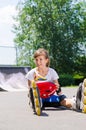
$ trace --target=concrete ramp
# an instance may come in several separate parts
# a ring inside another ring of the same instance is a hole
[[[28,91],[28,90],[27,79],[26,81],[25,76],[27,73],[31,68],[29,67],[0,67],[0,91],[11,91],[9,92],[18,91]]]

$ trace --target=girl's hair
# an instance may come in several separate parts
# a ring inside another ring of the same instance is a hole
[[[35,51],[34,55],[34,59],[38,57],[39,56],[45,56],[46,59],[48,59],[48,61],[46,65],[48,67],[50,64],[50,59],[48,51],[43,48],[39,48],[39,49]]]

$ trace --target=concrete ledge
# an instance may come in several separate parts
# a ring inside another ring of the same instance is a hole
[[[5,67],[7,66],[3,67],[2,65],[0,68],[0,72],[3,73],[4,73],[8,74],[21,72],[21,73],[25,74],[32,68],[30,67],[22,67],[10,66]]]

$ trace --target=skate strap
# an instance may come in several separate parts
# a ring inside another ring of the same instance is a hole
[[[47,98],[54,94],[56,92],[57,88],[57,87],[54,83],[50,82],[37,82],[36,84],[39,89],[41,99],[42,98]]]

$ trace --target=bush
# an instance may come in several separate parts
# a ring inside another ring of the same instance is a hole
[[[74,75],[75,85],[79,85],[82,81],[83,83],[84,78],[85,77],[78,74],[76,74]]]
[[[65,86],[74,85],[75,81],[74,83],[74,79],[72,75],[68,74],[61,74],[59,77],[59,82],[61,86]]]

